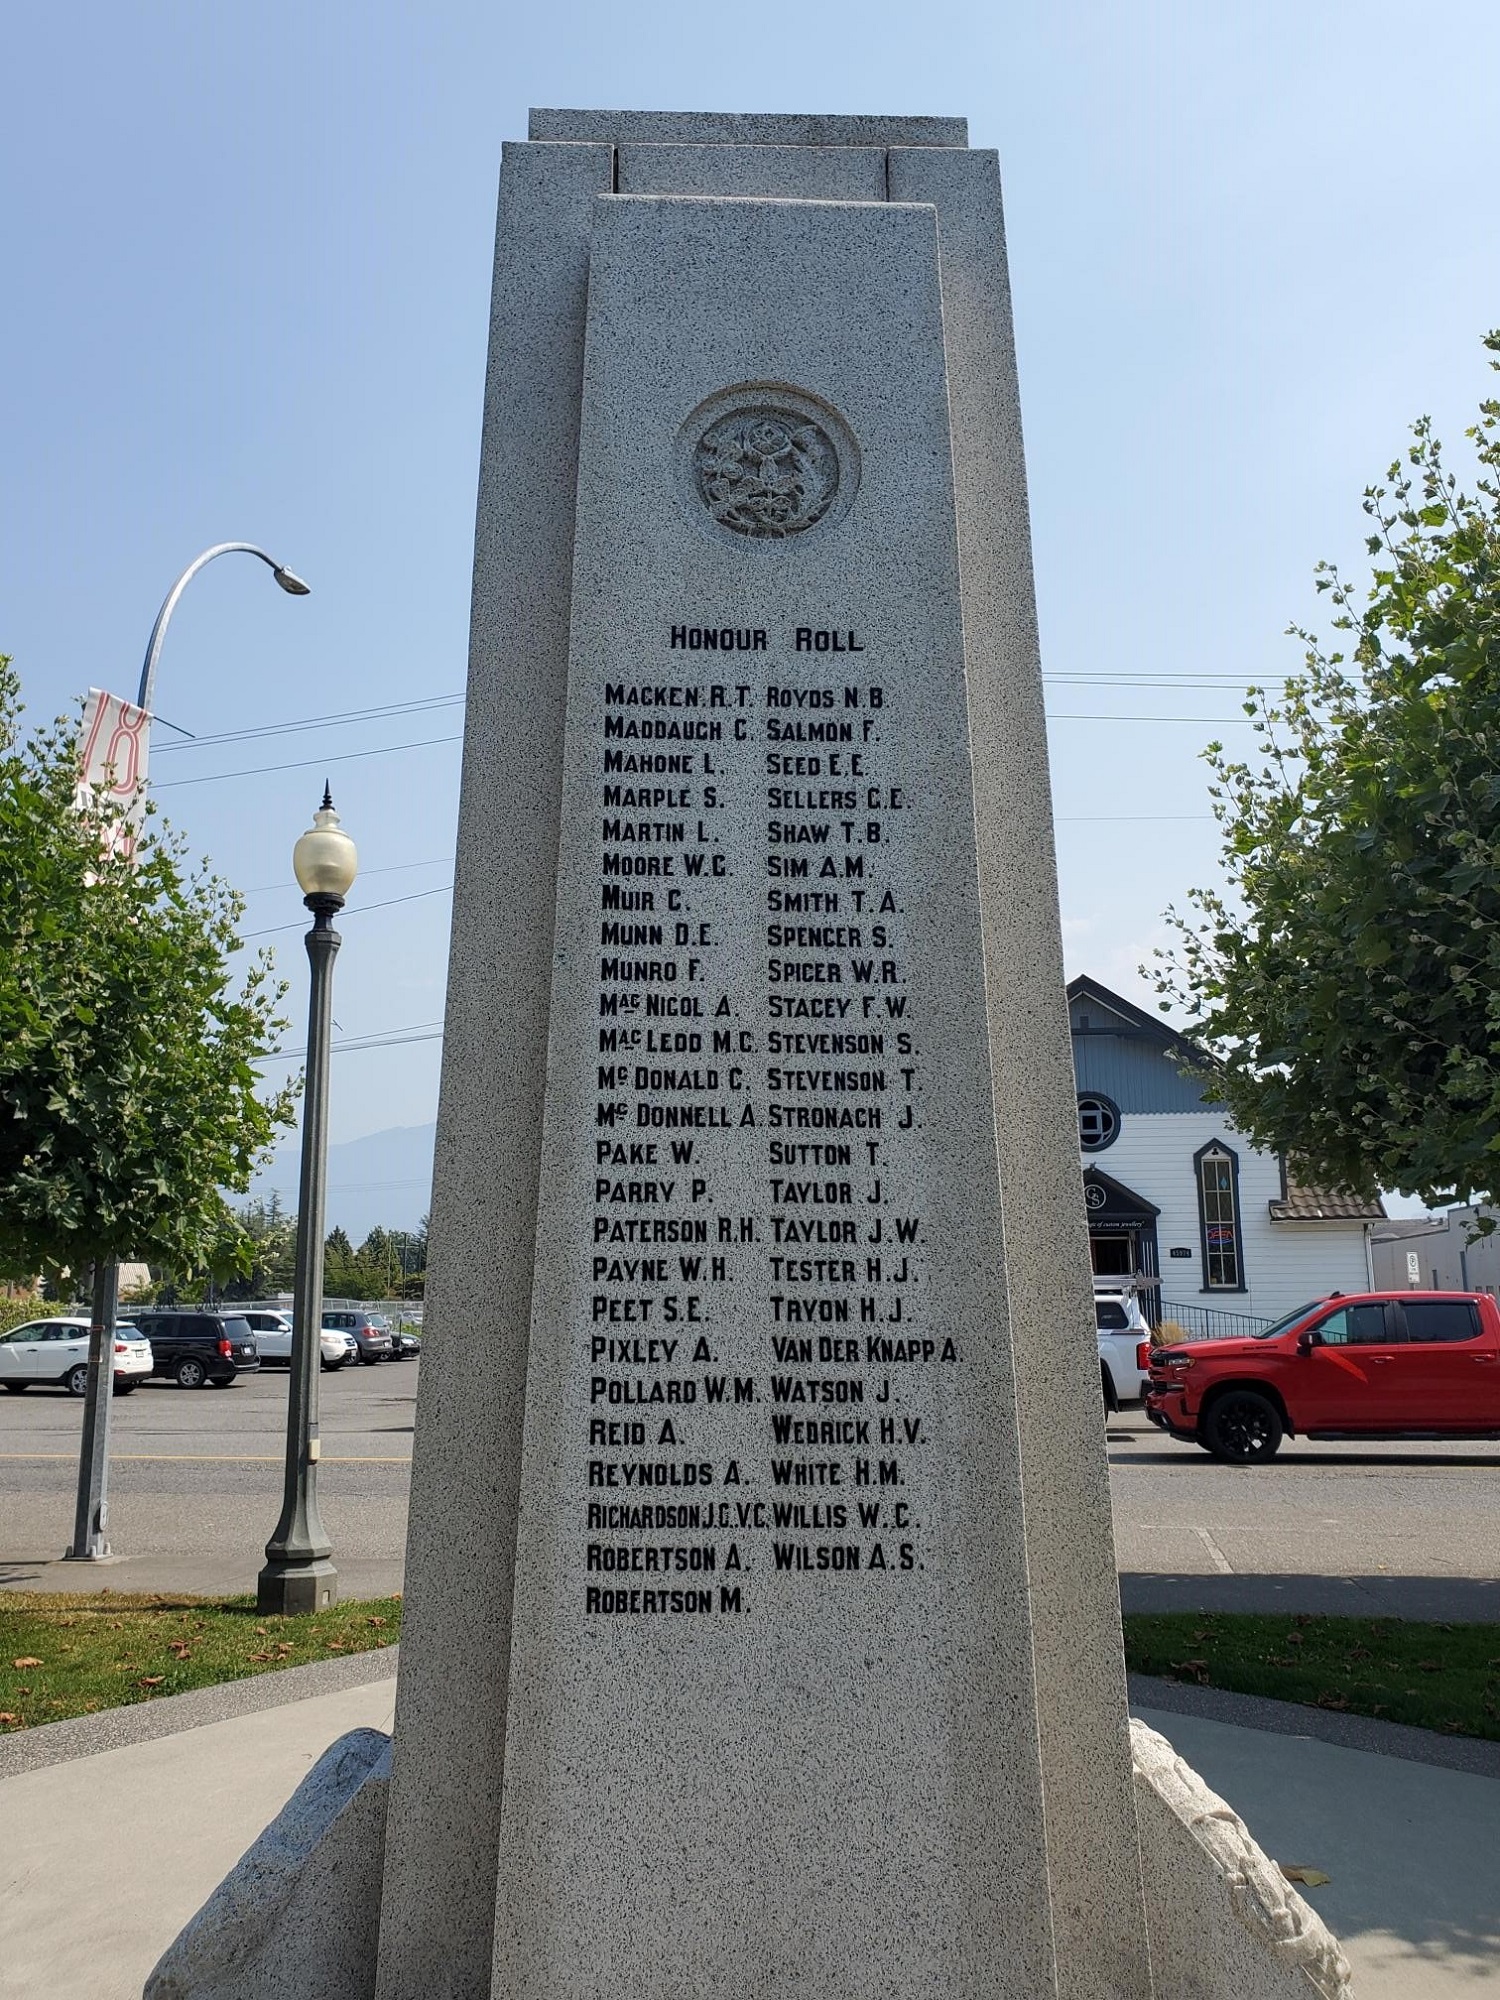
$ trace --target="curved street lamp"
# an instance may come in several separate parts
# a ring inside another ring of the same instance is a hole
[[[227,553],[242,552],[255,556],[270,568],[277,583],[288,594],[298,596],[310,594],[310,586],[258,546],[243,542],[227,542],[212,547],[201,553],[180,575],[164,600],[152,629],[142,669],[137,702],[139,708],[149,710],[157,664],[169,622],[183,591],[196,573],[212,560]]]
[[[355,880],[358,856],[354,841],[342,829],[326,783],[322,805],[294,847],[293,868],[314,922],[305,936],[311,975],[295,1260],[293,1319],[283,1505],[257,1584],[257,1609],[263,1614],[303,1613],[327,1608],[337,1600],[337,1575],[317,1499],[319,1369],[324,1273],[328,1087],[333,963],[342,939],[331,925]]]
[[[118,1314],[119,1264],[113,1261],[94,1266],[88,1386],[84,1408],[73,1539],[64,1555],[68,1561],[107,1561],[111,1553],[107,1538],[109,1433],[112,1403],[114,1330]],[[228,541],[205,550],[180,574],[163,603],[152,629],[141,674],[137,706],[149,714],[157,664],[169,622],[184,589],[198,571],[220,555],[239,551],[255,556],[270,567],[277,583],[290,595],[309,595],[311,587],[255,544]]]

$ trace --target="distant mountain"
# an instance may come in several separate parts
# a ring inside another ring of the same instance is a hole
[[[356,1247],[376,1225],[397,1229],[415,1229],[430,1203],[435,1127],[431,1122],[418,1126],[387,1129],[329,1147],[326,1228],[342,1227]],[[281,1146],[251,1188],[251,1196],[268,1199],[274,1190],[288,1211],[297,1208],[301,1138],[292,1138]]]

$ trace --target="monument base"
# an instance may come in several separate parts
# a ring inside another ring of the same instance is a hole
[[[280,1814],[170,1946],[145,1983],[144,2000],[374,2000],[382,1866],[390,1763],[390,1737],[363,1728],[337,1740],[309,1773]],[[1350,1969],[1337,1941],[1256,1843],[1242,1821],[1155,1732],[1133,1720],[1131,1742],[1156,2000],[1354,2000]]]
[[[146,1980],[145,2000],[339,2000],[368,2000],[374,1994],[391,1738],[373,1729],[358,1729],[336,1740],[312,1768],[283,1809],[173,1942]]]

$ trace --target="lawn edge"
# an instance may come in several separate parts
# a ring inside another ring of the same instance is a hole
[[[395,1677],[400,1645],[393,1644],[350,1655],[282,1668],[56,1722],[36,1725],[0,1735],[0,1780],[29,1771],[182,1732],[239,1716]]]
[[[1344,1748],[1500,1779],[1500,1743],[1489,1739],[1450,1735],[1406,1724],[1218,1688],[1195,1685],[1131,1671],[1127,1674],[1129,1707],[1193,1716],[1275,1734],[1308,1737]]]

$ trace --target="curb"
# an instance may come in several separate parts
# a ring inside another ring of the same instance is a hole
[[[1132,1673],[1127,1675],[1129,1709],[1187,1715],[1271,1734],[1308,1738],[1368,1753],[1500,1779],[1500,1742],[1443,1734],[1413,1726]]]
[[[398,1671],[398,1644],[350,1656],[287,1668],[18,1731],[0,1737],[0,1780],[30,1771],[183,1732],[235,1717],[393,1678]]]

